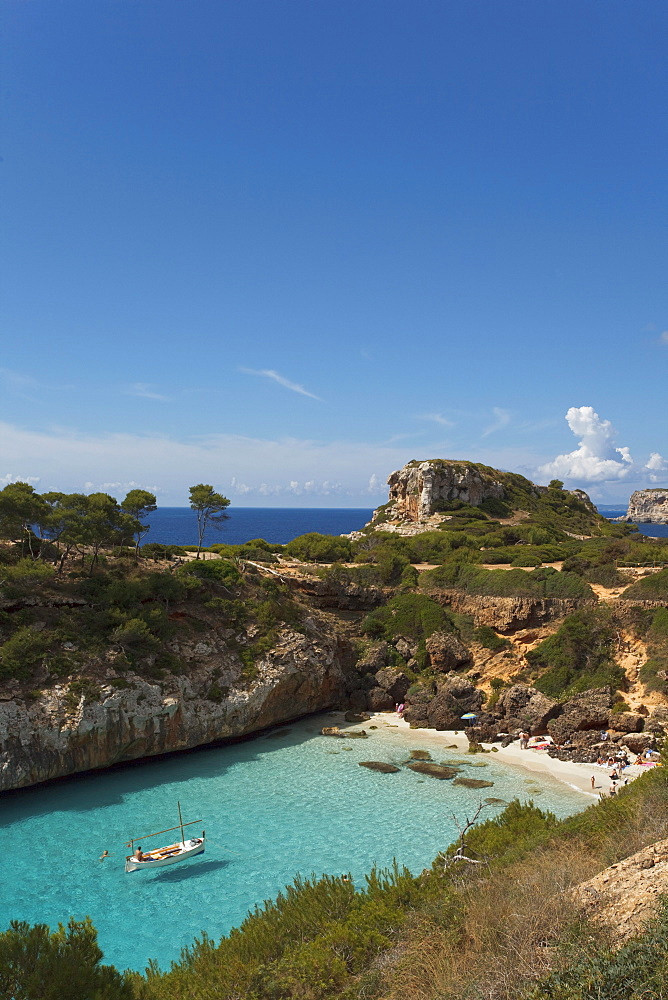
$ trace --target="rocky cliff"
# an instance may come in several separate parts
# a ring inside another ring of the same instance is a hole
[[[634,492],[630,498],[627,512],[624,519],[630,522],[668,524],[668,488],[661,489],[647,489]]]
[[[451,506],[456,501],[478,507],[485,499],[504,499],[504,488],[502,482],[494,476],[484,472],[473,463],[444,460],[432,460],[418,463],[413,461],[388,477],[389,500],[398,515],[402,514],[415,521],[428,517]]]
[[[129,672],[119,675],[110,664],[97,667],[98,679],[79,692],[75,686],[64,684],[27,696],[7,691],[0,702],[0,791],[17,788],[95,768],[241,736],[339,704],[345,698],[346,676],[352,661],[351,645],[334,633],[321,618],[307,620],[302,633],[283,628],[276,644],[254,667],[250,678],[235,654],[217,636],[204,634],[200,640],[181,644],[175,652],[189,668],[185,674],[154,680]]]

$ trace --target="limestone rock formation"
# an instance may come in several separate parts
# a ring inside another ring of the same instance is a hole
[[[640,933],[651,918],[657,914],[662,895],[668,892],[668,840],[662,840],[605,869],[593,878],[577,886],[572,893],[574,899],[591,920],[612,929],[617,947]]]
[[[536,735],[544,733],[550,720],[554,718],[560,711],[559,703],[538,691],[534,688],[523,684],[516,684],[501,692],[494,712],[499,717],[498,730],[513,733],[519,730],[525,730],[531,735]]]
[[[484,693],[478,689],[466,678],[451,672],[438,684],[436,695],[432,697],[428,691],[420,690],[413,696],[407,695],[407,707],[404,716],[411,726],[418,727],[423,726],[440,730],[463,729],[462,715],[472,712],[478,714],[484,700]]]
[[[627,512],[624,519],[630,522],[668,524],[668,488],[654,488],[636,491],[631,495]]]
[[[412,462],[390,475],[388,480],[389,490],[389,502],[393,503],[398,514],[402,513],[412,520],[420,520],[448,507],[455,500],[477,507],[486,499],[502,499],[504,494],[502,482],[482,473],[473,463],[444,460],[418,462]]]
[[[575,695],[563,703],[561,715],[547,723],[548,732],[557,743],[562,743],[574,733],[584,730],[597,730],[607,729],[613,700],[613,696],[610,687],[595,688]]]
[[[411,682],[404,672],[399,669],[394,667],[387,667],[378,671],[374,677],[379,687],[388,693],[392,701],[391,707],[398,703],[403,702]]]
[[[453,633],[443,632],[434,632],[426,641],[426,648],[429,655],[430,663],[434,670],[446,673],[459,667],[471,662],[472,658],[471,652]]]
[[[311,622],[307,635],[284,629],[275,647],[256,664],[253,679],[244,679],[239,659],[214,637],[180,644],[178,654],[189,666],[188,673],[153,681],[129,672],[118,678],[108,666],[96,692],[73,697],[66,684],[59,684],[35,699],[0,700],[0,790],[18,788],[91,769],[241,736],[327,708],[344,701],[352,654],[350,646],[332,632]]]

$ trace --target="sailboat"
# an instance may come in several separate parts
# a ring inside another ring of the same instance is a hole
[[[178,826],[140,837],[133,837],[126,845],[133,852],[125,858],[125,873],[174,864],[204,852],[205,848],[205,833],[203,829],[201,838],[186,839],[184,835],[184,826],[199,824],[201,820],[183,823],[180,802],[177,802],[179,821]],[[139,847],[135,853],[134,842],[174,831],[179,829],[181,833],[181,841],[167,846],[144,852]]]

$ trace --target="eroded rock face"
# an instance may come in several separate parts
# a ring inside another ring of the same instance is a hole
[[[464,728],[463,715],[469,713],[479,713],[484,700],[484,693],[476,688],[469,680],[454,673],[449,673],[444,681],[438,684],[436,694],[425,708],[429,727],[439,730],[455,730]]]
[[[510,733],[520,730],[528,731],[530,735],[538,735],[547,732],[548,722],[558,714],[561,707],[559,703],[543,694],[532,687],[522,684],[516,684],[501,693],[494,712],[499,718],[499,730]]]
[[[82,695],[73,709],[65,685],[56,686],[34,701],[13,700],[0,702],[0,790],[12,789],[120,762],[193,747],[226,738],[238,737],[330,707],[346,699],[346,680],[352,659],[350,646],[334,634],[311,627],[307,636],[285,628],[273,650],[256,664],[256,676],[244,682],[240,661],[222,644],[198,642],[199,652],[195,657],[195,647],[178,651],[186,659],[192,655],[189,673],[154,682],[129,672],[119,679],[124,688],[101,681],[99,697],[91,698]],[[215,701],[209,696],[215,683]]]
[[[547,727],[549,733],[557,743],[562,743],[574,733],[583,730],[604,730],[608,727],[613,698],[610,687],[604,687],[591,690],[575,695],[562,705],[563,711],[558,717],[548,722]]]
[[[484,475],[470,463],[444,460],[436,460],[409,464],[389,476],[389,501],[394,503],[398,514],[404,514],[412,520],[427,518],[456,500],[477,507],[487,498],[501,499],[504,493],[502,483]]]
[[[625,519],[631,522],[668,524],[668,488],[658,488],[637,491],[632,494]]]
[[[426,641],[426,647],[432,669],[446,673],[471,662],[472,658],[471,652],[454,634],[446,632],[434,632]]]
[[[453,590],[443,590],[431,592],[430,596],[460,613],[471,615],[476,626],[487,625],[493,628],[498,632],[511,634],[519,630],[537,628],[546,623],[564,618],[585,606],[596,604],[596,598],[550,598],[498,597],[475,595]]]
[[[407,692],[411,682],[407,676],[400,669],[393,667],[387,667],[378,671],[375,676],[378,686],[388,693],[392,701],[392,708],[396,704],[404,701]]]

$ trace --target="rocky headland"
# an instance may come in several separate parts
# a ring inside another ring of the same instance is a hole
[[[623,520],[634,523],[645,523],[668,524],[668,488],[653,488],[633,492],[630,498],[627,512]]]

